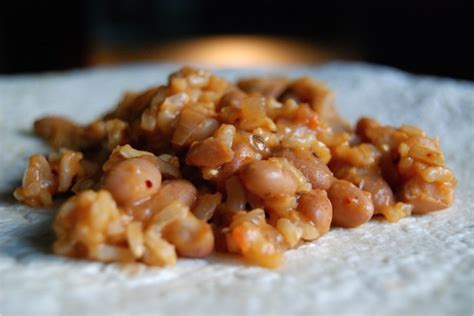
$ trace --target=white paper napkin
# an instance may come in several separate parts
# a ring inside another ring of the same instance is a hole
[[[180,260],[175,267],[161,269],[142,266],[126,267],[65,259],[51,255],[50,212],[29,209],[16,203],[11,196],[12,189],[19,183],[29,155],[38,152],[47,152],[47,148],[30,134],[32,120],[46,114],[61,114],[85,123],[113,106],[123,92],[165,82],[167,75],[178,67],[171,65],[138,65],[73,72],[18,76],[0,76],[0,315],[27,314],[31,315],[142,314],[221,314],[252,315],[258,314],[305,315],[347,314],[354,315],[402,315],[409,314],[432,315],[471,315],[474,311],[474,234],[473,229],[474,191],[474,83],[415,76],[387,68],[363,64],[334,63],[321,67],[308,67],[296,69],[219,71],[228,78],[257,73],[284,73],[294,76],[306,74],[325,81],[336,91],[338,107],[341,113],[353,122],[361,115],[373,116],[383,122],[397,125],[404,123],[417,125],[433,136],[440,136],[449,167],[453,168],[459,180],[455,205],[451,209],[422,216],[406,218],[395,224],[373,221],[359,228],[349,230],[335,229],[319,240],[288,252],[285,266],[277,270],[265,270],[228,257],[216,256],[203,260]]]

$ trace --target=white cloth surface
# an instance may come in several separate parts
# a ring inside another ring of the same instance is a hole
[[[218,255],[202,260],[180,259],[176,266],[167,268],[127,267],[66,259],[51,255],[50,212],[43,210],[34,210],[16,203],[10,195],[20,180],[30,154],[48,151],[47,147],[29,133],[34,119],[47,114],[65,115],[81,122],[87,122],[112,107],[125,90],[134,90],[165,82],[167,75],[178,67],[171,65],[138,65],[38,75],[0,76],[0,253],[0,315],[120,315],[124,314],[185,315],[231,314],[240,315],[270,314],[293,315],[472,315],[474,311],[474,236],[473,228],[474,191],[474,83],[410,75],[393,69],[365,64],[334,63],[319,67],[272,70],[222,70],[218,72],[231,79],[244,74],[283,73],[295,76],[306,74],[327,82],[336,92],[339,111],[353,122],[362,115],[371,116],[387,124],[413,124],[422,128],[432,136],[440,136],[448,166],[453,168],[459,181],[454,206],[447,210],[404,219],[395,225],[376,220],[353,230],[334,229],[317,241],[287,252],[285,265],[276,271],[243,264],[238,260]]]

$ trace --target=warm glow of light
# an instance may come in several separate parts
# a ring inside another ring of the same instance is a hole
[[[123,49],[97,49],[90,59],[90,64],[112,64],[121,62],[142,61],[164,61],[181,63],[198,64],[222,67],[241,67],[287,65],[310,63],[319,63],[335,58],[341,58],[340,54],[335,56],[335,52],[296,41],[277,38],[256,36],[218,36],[186,40],[159,45],[146,46],[138,49],[129,48]]]
[[[166,48],[165,52],[174,51],[176,54],[168,54],[171,59],[177,61],[184,61],[195,63],[211,64],[217,66],[243,67],[244,66],[266,66],[288,64],[292,64],[317,59],[318,55],[314,50],[301,44],[290,41],[284,40],[261,37],[217,37],[209,38],[197,39],[185,42],[173,44]]]

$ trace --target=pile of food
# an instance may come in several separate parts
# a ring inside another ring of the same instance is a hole
[[[56,151],[48,156],[38,155],[31,156],[20,187],[13,193],[17,200],[34,207],[51,207],[54,196],[74,193],[60,208],[53,225],[57,239],[53,246],[54,253],[70,257],[85,258],[107,262],[139,262],[160,266],[174,264],[178,257],[204,257],[215,251],[239,254],[250,262],[267,267],[276,267],[281,264],[284,251],[324,235],[334,226],[350,228],[364,224],[377,214],[393,223],[410,214],[420,214],[447,208],[452,204],[456,181],[452,172],[446,166],[438,139],[429,138],[422,130],[412,126],[390,127],[368,118],[361,118],[353,128],[337,114],[334,104],[334,94],[326,85],[308,78],[290,80],[280,77],[242,79],[235,85],[206,71],[185,67],[170,76],[167,85],[153,87],[140,93],[127,93],[114,110],[84,127],[62,117],[46,117],[34,122],[34,131]]]

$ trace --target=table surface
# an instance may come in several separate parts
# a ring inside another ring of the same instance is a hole
[[[16,203],[10,194],[19,182],[29,155],[38,152],[47,152],[47,148],[30,134],[32,120],[46,114],[65,115],[85,123],[111,107],[125,90],[136,90],[158,83],[164,83],[168,74],[178,67],[174,65],[150,64],[36,75],[0,76],[0,172],[0,315],[24,315],[167,314],[273,314],[428,315],[471,315],[474,311],[474,246],[473,217],[474,203],[473,164],[474,83],[437,78],[413,76],[393,69],[365,64],[333,63],[320,67],[256,70],[219,70],[220,74],[232,79],[242,74],[285,73],[294,76],[306,74],[325,81],[336,91],[339,111],[353,122],[361,115],[368,115],[390,124],[413,124],[421,127],[433,136],[440,136],[448,163],[459,179],[455,205],[448,210],[404,219],[395,225],[376,220],[353,230],[334,229],[317,241],[287,252],[285,265],[275,271],[247,265],[235,259],[218,255],[202,260],[182,259],[176,266],[168,268],[152,268],[141,265],[128,266],[71,260],[50,254],[51,235],[50,231],[51,213],[45,210],[34,210]]]

